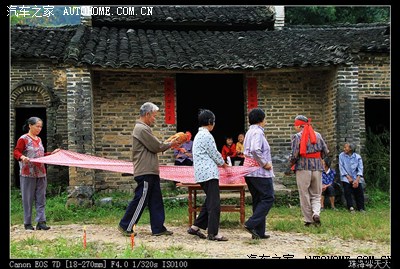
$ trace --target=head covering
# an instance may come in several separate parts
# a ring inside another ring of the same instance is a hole
[[[300,156],[302,156],[306,155],[307,151],[307,143],[309,139],[312,144],[316,144],[316,136],[315,132],[310,124],[311,122],[311,118],[309,119],[306,117],[302,115],[298,115],[295,119],[294,126],[304,126],[304,127],[300,143]]]
[[[294,126],[298,126],[305,125],[307,122],[308,124],[308,118],[302,115],[299,115],[295,117]]]

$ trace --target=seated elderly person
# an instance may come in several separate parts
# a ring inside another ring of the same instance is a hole
[[[182,144],[180,148],[174,149],[175,162],[175,166],[176,165],[193,166],[193,161],[192,150],[193,142],[191,139],[191,133],[187,131],[186,133],[190,135],[189,140],[186,142]]]

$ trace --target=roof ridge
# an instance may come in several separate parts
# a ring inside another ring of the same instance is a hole
[[[385,23],[383,22],[379,22],[375,23],[359,23],[355,24],[345,23],[336,24],[324,25],[291,25],[287,24],[282,28],[285,29],[300,29],[298,30],[305,29],[303,30],[312,29],[316,29],[318,28],[326,30],[329,29],[349,29],[347,28],[356,29],[375,29],[379,28],[390,27],[390,22]]]

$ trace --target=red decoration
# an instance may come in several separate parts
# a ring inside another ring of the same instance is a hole
[[[87,245],[86,238],[86,227],[84,227],[83,238],[83,248],[86,249],[86,243]]]
[[[247,81],[247,94],[248,110],[250,110],[258,106],[257,89],[257,82],[256,78],[248,78]]]
[[[131,249],[133,249],[135,244],[134,237],[134,233],[132,233],[131,236]]]
[[[131,238],[130,236],[131,240],[131,249],[133,249],[135,244],[134,237],[135,236],[136,224],[134,224],[133,228],[133,232],[131,234]]]
[[[175,124],[175,105],[174,84],[174,79],[172,78],[165,78],[164,81],[164,86],[165,106],[165,123],[168,124]]]

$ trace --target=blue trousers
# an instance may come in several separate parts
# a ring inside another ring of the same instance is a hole
[[[252,197],[252,209],[253,213],[245,223],[245,226],[256,230],[258,235],[264,236],[266,229],[266,218],[272,206],[275,199],[274,194],[273,182],[272,178],[249,177],[245,177],[245,180]]]
[[[141,216],[146,206],[148,206],[150,218],[151,230],[153,234],[164,232],[167,229],[164,225],[165,217],[165,213],[161,190],[160,183],[160,179],[159,175],[144,175],[133,178],[137,182],[137,186],[135,189],[135,193],[134,197],[128,206],[124,215],[120,221],[119,225],[124,229],[128,231],[132,231],[133,225],[138,223]]]

